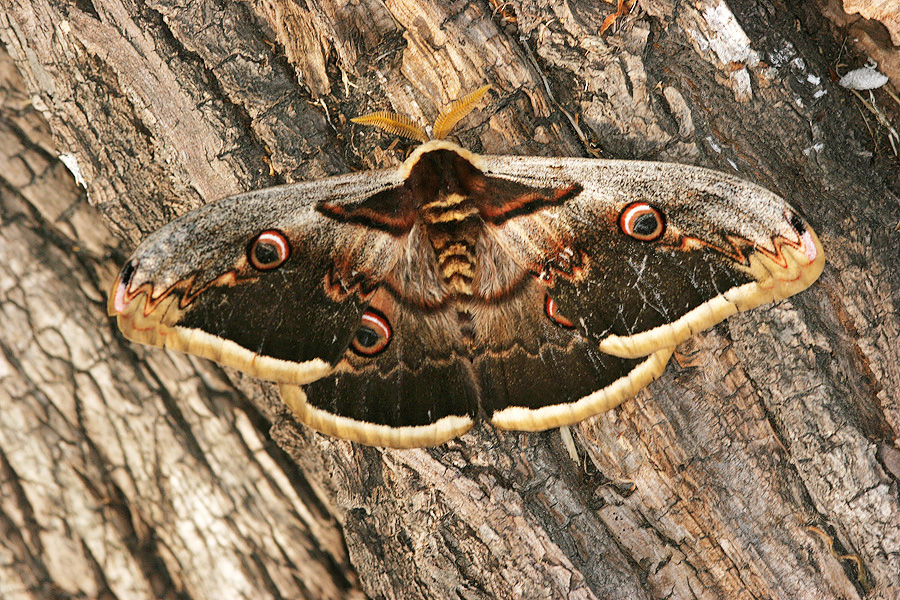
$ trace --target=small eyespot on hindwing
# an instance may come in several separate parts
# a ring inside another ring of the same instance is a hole
[[[619,225],[622,232],[627,235],[640,241],[650,242],[659,239],[665,231],[665,221],[661,212],[650,204],[643,202],[634,202],[625,207],[619,218]]]
[[[570,329],[574,328],[574,324],[564,316],[559,313],[556,301],[548,294],[545,297],[545,314],[554,322],[564,328]]]
[[[392,337],[392,330],[386,315],[370,307],[362,314],[361,324],[350,344],[351,349],[360,356],[369,357],[375,356],[385,350]]]
[[[268,230],[259,234],[252,242],[248,251],[248,257],[252,266],[258,270],[264,271],[274,269],[282,265],[290,257],[290,247],[287,238],[280,232],[276,230]]]

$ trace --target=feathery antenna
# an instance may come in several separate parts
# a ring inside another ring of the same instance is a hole
[[[350,119],[352,122],[360,124],[373,126],[390,134],[397,135],[423,142],[427,142],[429,138],[424,129],[414,123],[412,119],[408,116],[385,111],[379,111]]]
[[[433,128],[433,138],[439,140],[445,138],[460,120],[470,113],[476,103],[482,99],[487,92],[492,88],[489,84],[479,89],[450,104],[438,117]]]
[[[397,135],[425,143],[430,139],[425,130],[417,124],[408,116],[386,111],[378,111],[350,119],[353,123],[372,126],[393,135]],[[476,103],[480,101],[491,88],[490,84],[486,85],[450,104],[445,110],[441,112],[434,124],[432,139],[440,140],[445,138],[461,119],[470,113]]]

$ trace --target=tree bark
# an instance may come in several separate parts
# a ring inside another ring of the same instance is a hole
[[[646,1],[602,37],[599,26],[615,7],[589,1],[518,0],[502,4],[410,0],[189,2],[96,0],[0,0],[2,107],[0,123],[0,525],[0,595],[4,598],[561,598],[894,599],[900,597],[900,343],[898,163],[883,129],[828,73],[840,63],[863,64],[865,57],[847,58],[841,31],[822,19],[815,6],[747,0]],[[429,124],[450,101],[489,82],[494,102],[475,111],[456,133],[475,152],[654,159],[692,163],[738,173],[781,194],[805,215],[821,238],[829,261],[820,281],[799,296],[734,317],[681,345],[663,377],[620,408],[573,427],[579,462],[570,459],[558,432],[506,433],[482,426],[444,446],[425,450],[379,450],[321,436],[295,422],[272,386],[192,357],[129,344],[105,315],[105,293],[123,259],[142,237],[180,213],[241,190],[398,163],[409,146],[349,124],[354,115],[387,108]],[[880,91],[874,104],[897,118]]]

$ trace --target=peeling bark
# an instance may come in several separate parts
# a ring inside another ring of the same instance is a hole
[[[900,313],[898,164],[878,123],[866,123],[853,97],[827,77],[845,36],[809,6],[745,2],[647,0],[603,37],[598,27],[615,7],[588,1],[519,0],[495,11],[488,3],[411,0],[332,2],[83,2],[2,0],[0,78],[0,382],[0,597],[133,598],[677,598],[892,599],[900,596],[900,507],[897,439],[900,426]],[[573,428],[582,463],[571,461],[557,433],[502,433],[483,427],[434,450],[382,451],[315,435],[294,421],[272,387],[193,358],[125,343],[104,313],[105,291],[126,252],[146,234],[178,214],[234,191],[397,163],[409,146],[348,124],[349,116],[387,108],[429,123],[448,102],[486,83],[494,85],[494,102],[476,111],[456,134],[475,152],[682,160],[740,174],[785,196],[819,231],[829,262],[819,283],[797,297],[735,317],[683,344],[663,377],[623,407]],[[84,181],[79,187],[59,155]]]

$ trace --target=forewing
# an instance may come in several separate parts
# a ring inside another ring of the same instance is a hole
[[[815,234],[787,203],[767,190],[729,175],[695,167],[663,163],[483,156],[481,167],[487,175],[538,188],[577,189],[574,193],[532,211],[488,224],[491,236],[519,265],[540,277],[557,303],[559,311],[604,352],[634,359],[674,345],[736,312],[797,293],[810,285],[822,271],[825,256]],[[665,232],[657,239],[642,241],[625,233],[622,216],[629,207],[642,204],[653,206],[662,216]]]
[[[112,287],[108,308],[127,337],[137,341],[199,355],[268,380],[304,384],[328,373],[341,358],[356,331],[371,294],[398,258],[398,233],[333,218],[335,211],[347,210],[395,190],[403,182],[394,169],[264,189],[228,198],[188,213],[149,236],[134,253]],[[272,245],[253,250],[262,233]],[[257,268],[271,258],[276,267]],[[278,252],[288,253],[280,264]]]

